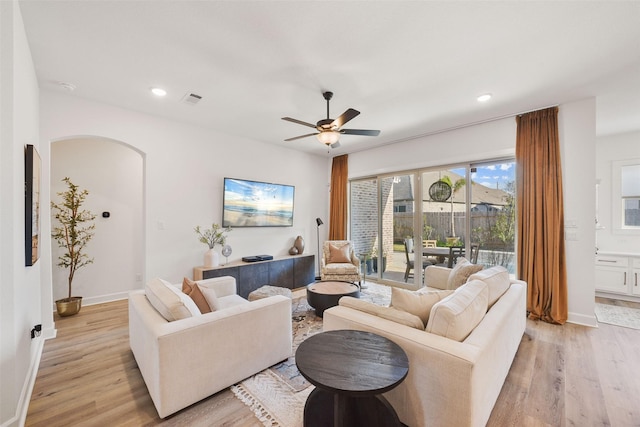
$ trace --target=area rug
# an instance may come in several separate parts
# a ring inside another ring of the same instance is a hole
[[[313,386],[304,379],[297,369],[294,355],[285,361],[255,375],[231,387],[233,394],[249,407],[265,427],[297,427],[303,425],[303,415],[304,405],[309,394],[313,390]],[[315,315],[314,309],[307,304],[306,296],[294,297],[292,305],[293,355],[300,343],[309,337],[322,331],[322,319]],[[391,289],[383,285],[367,282],[366,288],[362,289],[360,298],[381,305],[389,305]]]
[[[608,304],[596,303],[595,306],[595,314],[598,322],[635,329],[640,329],[640,309]]]

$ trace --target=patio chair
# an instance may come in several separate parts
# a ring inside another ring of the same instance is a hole
[[[404,245],[406,260],[406,268],[404,276],[404,281],[407,282],[411,274],[411,270],[414,270],[414,261],[410,255],[409,256],[410,252],[413,252],[412,247],[413,249],[413,239],[408,238],[404,240]],[[422,260],[422,270],[428,266],[433,264],[428,260],[421,256]]]

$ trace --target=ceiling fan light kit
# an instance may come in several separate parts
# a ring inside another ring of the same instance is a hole
[[[329,102],[333,96],[333,92],[327,91],[322,94],[327,103],[327,118],[319,120],[316,125],[288,117],[283,117],[282,120],[288,121],[316,129],[316,132],[286,139],[284,141],[291,141],[315,135],[319,141],[328,147],[337,148],[339,145],[338,141],[341,134],[372,136],[379,136],[380,130],[348,129],[341,129],[342,126],[360,114],[360,112],[351,108],[347,109],[344,113],[334,120],[330,118]]]

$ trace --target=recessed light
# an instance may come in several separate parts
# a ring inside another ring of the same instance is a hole
[[[162,97],[166,95],[167,94],[166,90],[162,89],[163,88],[153,87],[155,88],[151,88],[151,92],[155,95],[159,97]]]
[[[477,101],[480,102],[485,102],[489,101],[492,97],[493,96],[489,93],[485,93],[487,94],[483,94],[477,97]]]

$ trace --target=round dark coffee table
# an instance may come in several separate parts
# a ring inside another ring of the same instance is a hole
[[[296,364],[301,374],[312,384],[316,386],[307,399],[304,411],[304,427],[350,426],[385,427],[402,425],[394,409],[381,394],[394,388],[404,380],[409,370],[407,355],[398,345],[386,338],[372,333],[353,330],[337,330],[317,334],[302,342],[295,353]]]
[[[307,301],[311,307],[315,308],[316,315],[322,318],[324,310],[337,305],[340,298],[344,296],[351,296],[357,298],[360,296],[360,288],[356,285],[350,282],[336,281],[318,281],[307,286]]]

